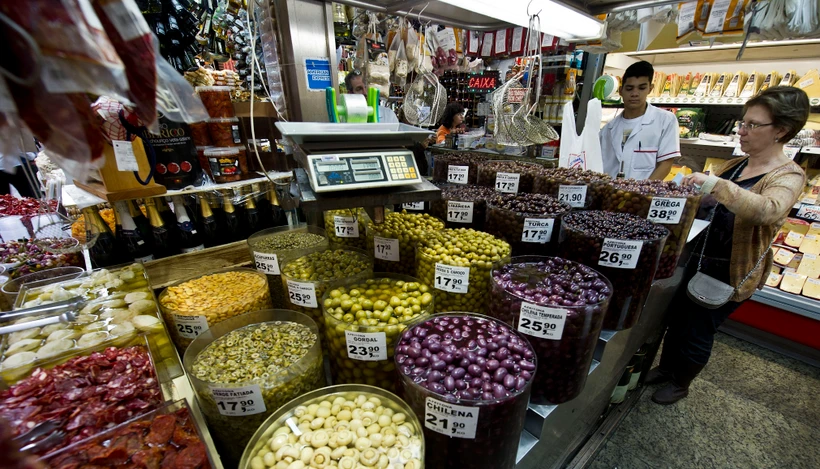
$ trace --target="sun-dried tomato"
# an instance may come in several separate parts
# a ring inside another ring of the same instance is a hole
[[[175,426],[175,417],[172,415],[161,415],[154,419],[149,433],[145,439],[145,443],[151,446],[156,446],[168,443],[173,435]]]

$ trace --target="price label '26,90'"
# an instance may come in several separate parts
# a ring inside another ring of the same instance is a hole
[[[626,269],[635,269],[637,265],[641,250],[643,245],[643,241],[634,241],[605,238],[602,247],[598,265],[608,267]]]

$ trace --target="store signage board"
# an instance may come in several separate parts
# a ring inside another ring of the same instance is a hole
[[[482,73],[480,74],[470,75],[468,80],[467,91],[471,93],[481,93],[493,91],[498,87],[498,77],[493,73]]]
[[[305,58],[304,62],[306,77],[307,89],[312,92],[324,92],[328,87],[332,87],[330,59],[326,57],[318,58]]]

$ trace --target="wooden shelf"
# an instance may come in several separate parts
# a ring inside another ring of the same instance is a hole
[[[653,50],[626,53],[627,56],[637,59],[645,60],[655,65],[700,64],[718,62],[735,62],[741,43],[736,44],[718,45],[710,47],[688,47]],[[815,59],[820,56],[820,39],[802,39],[798,40],[770,41],[748,43],[740,62],[745,62],[802,59]]]

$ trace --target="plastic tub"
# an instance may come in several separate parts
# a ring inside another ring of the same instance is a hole
[[[213,144],[211,137],[210,137],[208,125],[206,122],[197,122],[188,124],[190,128],[191,132],[191,137],[193,141],[195,146],[199,147],[202,146],[212,146]]]
[[[197,400],[212,432],[221,455],[227,459],[226,467],[235,467],[251,437],[269,415],[291,400],[303,394],[324,386],[322,353],[316,323],[304,314],[287,310],[263,310],[241,315],[222,322],[199,335],[186,350],[183,360],[186,372],[197,396]],[[271,353],[255,357],[242,350],[255,350],[259,347],[266,347]],[[283,358],[286,352],[292,354],[292,361]],[[234,337],[244,343],[233,344]],[[265,333],[272,334],[276,341],[267,337]],[[294,344],[294,340],[301,340],[304,344]],[[250,337],[256,338],[257,346]],[[220,353],[225,356],[220,361]]]
[[[421,426],[412,409],[396,395],[375,387],[364,385],[337,385],[316,390],[298,397],[280,408],[260,426],[245,449],[238,467],[242,469],[261,469],[274,466],[279,460],[274,457],[286,441],[302,456],[309,447],[309,467],[339,467],[400,467],[406,469],[421,469],[425,451],[424,437]],[[354,443],[350,431],[340,427],[338,432],[328,425],[328,420],[335,420],[340,424],[347,421],[341,417],[363,407],[371,408],[369,403],[373,404],[377,422],[386,414],[390,419],[375,423],[379,428],[378,447],[374,432],[367,439],[371,446],[358,451],[357,458],[361,463],[363,456],[365,462],[378,461],[366,466],[356,465],[356,459],[349,457],[341,464],[341,446],[325,447],[311,439],[311,444],[306,443],[305,435],[313,436],[322,431],[321,439],[338,441],[340,436],[345,443],[351,437],[351,450]],[[309,420],[321,408],[329,408],[332,415],[324,419],[324,427],[313,431]],[[333,416],[334,405],[338,405],[342,408]],[[311,459],[318,454],[323,457],[317,460]]]
[[[235,147],[212,147],[204,149],[203,153],[209,164],[211,174],[215,182],[220,183],[224,183],[237,181],[242,178],[242,174],[240,166],[240,151]]]
[[[210,148],[213,148],[210,146],[197,146],[196,149],[197,153],[197,157],[201,167],[206,174],[210,177],[213,178],[211,170],[210,163],[208,159],[205,155],[205,151]]]
[[[213,145],[221,147],[232,147],[241,144],[241,136],[238,118],[216,118],[208,120],[208,131]]]
[[[159,296],[159,303],[165,320],[171,327],[171,335],[178,348],[182,351],[200,334],[222,321],[244,313],[271,308],[271,298],[266,275],[247,268],[228,268],[178,282],[166,288]]]
[[[325,326],[324,330],[333,382],[339,384],[369,384],[395,392],[398,378],[393,359],[396,344],[402,331],[409,325],[430,315],[434,308],[432,289],[412,277],[395,274],[375,273],[374,278],[361,282],[345,282],[328,290],[323,297],[323,305]],[[401,295],[409,296],[402,300]]]
[[[493,268],[509,261],[510,255],[510,247],[508,243],[483,232],[465,229],[447,229],[440,232],[435,232],[419,242],[416,255],[418,278],[426,284],[434,287],[435,305],[436,312],[463,311],[483,313],[487,311],[487,303],[490,286],[490,275]],[[447,246],[461,245],[457,253]],[[451,250],[439,253],[442,248]]]
[[[235,117],[235,113],[231,99],[231,94],[232,88],[227,86],[200,86],[195,88],[196,93],[197,93],[211,118],[230,118]]]
[[[288,308],[308,314],[318,325],[320,332],[323,332],[324,324],[323,315],[320,302],[329,287],[342,279],[354,282],[360,282],[373,276],[373,264],[371,259],[362,251],[351,249],[331,249],[314,252],[289,261],[282,266],[281,275],[283,287],[288,293]]]
[[[569,205],[549,196],[541,194],[498,194],[487,201],[487,215],[485,231],[506,240],[511,246],[513,255],[540,254],[553,254],[557,247],[558,232],[561,218],[572,209]]]
[[[441,189],[441,199],[430,202],[430,214],[444,221],[446,228],[469,228],[479,230],[484,229],[486,214],[486,200],[495,195],[494,190],[486,187],[474,185],[438,184]]]
[[[367,242],[365,227],[371,220],[363,208],[357,208],[349,209],[329,210],[324,212],[324,223],[326,235],[330,242],[339,247],[349,247],[357,249],[365,250]]]
[[[559,404],[577,397],[583,390],[612,293],[612,285],[603,275],[592,269],[575,262],[553,257],[533,256],[513,257],[511,263],[493,270],[493,283],[490,299],[490,316],[503,321],[527,336],[539,359],[539,363],[532,392],[532,401]],[[560,286],[564,292],[556,294],[555,286]],[[586,304],[577,305],[579,301]]]
[[[559,201],[567,203],[574,209],[600,209],[602,192],[601,187],[605,187],[613,180],[609,175],[576,168],[556,168],[543,171],[536,176],[533,185],[533,193],[544,194],[557,198]]]
[[[598,271],[611,281],[614,293],[603,324],[603,329],[620,330],[631,328],[638,321],[653,281],[659,258],[669,232],[666,228],[630,214],[595,211],[572,212],[563,218],[559,240],[559,257],[582,263]]]
[[[86,271],[82,267],[70,266],[58,267],[40,271],[25,275],[9,281],[4,284],[1,289],[7,300],[10,305],[15,305],[19,293],[24,284],[27,284],[28,288],[33,288],[49,284],[73,279],[82,275]]]
[[[465,184],[476,184],[478,173],[478,166],[480,163],[488,160],[488,156],[480,153],[450,153],[446,154],[438,154],[434,155],[433,162],[432,181],[438,183]]]
[[[693,186],[679,186],[672,182],[654,181],[637,181],[631,180],[617,180],[607,187],[608,193],[602,200],[602,210],[629,213],[662,225],[668,229],[670,234],[664,246],[655,278],[661,279],[673,277],[700,204],[701,196]]]
[[[420,214],[404,212],[389,213],[385,217],[384,223],[378,224],[370,222],[367,226],[367,238],[368,250],[374,258],[374,270],[381,272],[399,273],[412,276],[416,276],[416,246],[418,242],[426,237],[431,233],[444,229],[444,222],[428,214]]]
[[[430,468],[492,469],[510,469],[514,467],[520,438],[523,428],[537,363],[534,351],[524,336],[500,321],[486,316],[463,313],[449,313],[435,316],[411,327],[404,332],[396,350],[396,362],[402,381],[402,395],[423,423],[425,440],[429,449],[426,453],[426,466]]]
[[[516,161],[502,160],[497,161],[488,161],[481,163],[478,167],[478,173],[477,184],[482,186],[494,188],[497,192],[517,194],[518,193],[531,193],[533,188],[533,182],[536,175],[544,169],[539,165],[532,163],[524,163]]]
[[[305,224],[300,224],[293,227],[286,226],[266,229],[256,233],[248,238],[248,246],[255,263],[256,270],[266,275],[271,295],[272,304],[274,308],[287,308],[287,291],[283,286],[280,267],[283,263],[310,253],[328,249],[329,245],[323,229]]]

